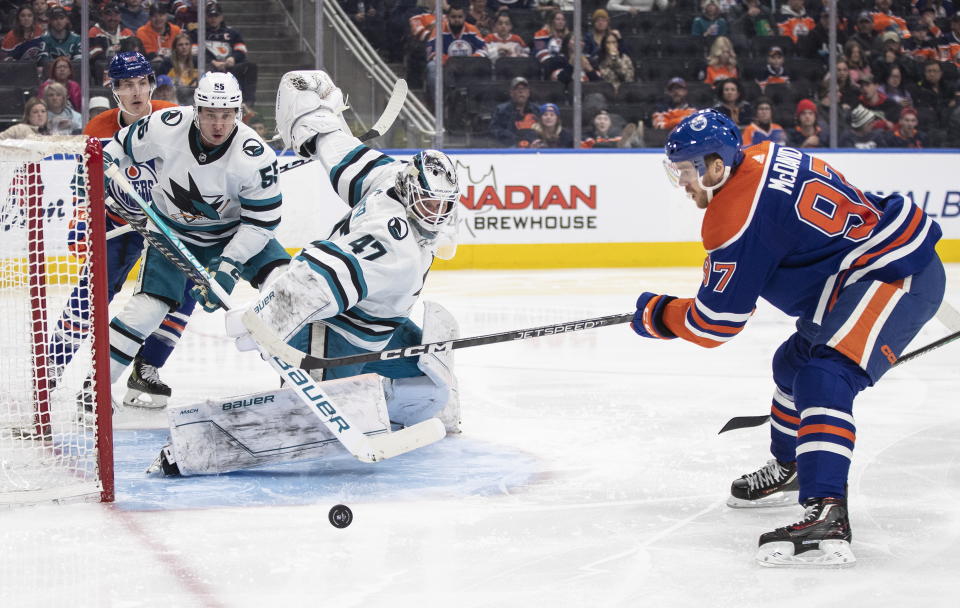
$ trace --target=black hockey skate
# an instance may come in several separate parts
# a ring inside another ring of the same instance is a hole
[[[172,393],[171,388],[161,380],[156,367],[148,364],[140,357],[136,357],[133,362],[132,370],[127,382],[128,390],[124,398],[124,406],[159,409],[165,407]]]
[[[171,446],[168,444],[162,448],[159,455],[146,471],[147,474],[160,474],[164,476],[177,477],[181,476],[178,465],[175,460]]]
[[[93,383],[92,378],[88,376],[84,381],[80,391],[76,395],[76,400],[78,416],[78,421],[85,426],[93,426],[95,423],[96,396],[93,389]],[[115,400],[111,396],[111,414],[116,414],[119,406]]]
[[[850,548],[852,536],[845,498],[810,498],[803,504],[806,510],[803,520],[761,535],[756,558],[761,565],[773,567],[781,566],[822,567],[850,567],[857,561]]]
[[[795,504],[798,498],[799,484],[797,478],[796,462],[781,463],[774,459],[770,459],[762,468],[754,472],[743,476],[733,482],[731,486],[731,495],[726,502],[728,506],[736,508],[748,508],[779,507]]]

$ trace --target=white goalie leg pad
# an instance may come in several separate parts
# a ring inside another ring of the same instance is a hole
[[[276,102],[276,125],[285,145],[299,154],[299,148],[306,140],[315,135],[341,130],[350,133],[341,113],[347,109],[342,92],[333,82],[329,75],[321,70],[300,70],[286,73],[279,84]]]
[[[237,348],[242,351],[256,349],[257,345],[242,321],[243,314],[252,313],[261,319],[266,327],[282,340],[286,341],[304,325],[312,320],[326,318],[337,308],[328,283],[302,260],[291,260],[284,271],[273,281],[265,284],[258,301],[246,309],[240,307],[225,313],[226,334],[235,339]]]
[[[311,410],[294,395],[291,389],[278,389],[273,391],[215,400],[168,410],[171,443],[165,448],[182,475],[216,474],[270,464],[323,458],[344,453],[342,446]],[[365,374],[319,384],[358,430],[368,435],[388,433],[390,428],[384,394],[384,379],[375,374]]]
[[[434,416],[439,417],[448,433],[460,433],[461,416],[458,383],[454,370],[454,354],[452,350],[419,355],[417,364],[426,377],[395,379],[388,384],[387,405],[392,421],[408,426]],[[423,337],[421,342],[426,343],[454,340],[460,336],[459,326],[452,314],[436,302],[424,301]]]

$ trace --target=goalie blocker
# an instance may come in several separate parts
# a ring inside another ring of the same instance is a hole
[[[302,401],[288,388],[207,401],[186,407],[168,410],[171,439],[147,472],[171,475],[216,474],[271,464],[325,458],[342,452],[335,437]],[[319,387],[332,399],[357,430],[369,436],[389,433],[393,424],[408,427],[436,416],[442,420],[447,432],[460,432],[460,407],[457,380],[453,370],[453,352],[422,354],[415,364],[425,375],[393,379],[368,373],[318,383]],[[438,303],[424,301],[423,338],[431,340],[456,339],[459,335],[459,328],[453,316]],[[314,330],[323,330],[322,324],[314,324]]]

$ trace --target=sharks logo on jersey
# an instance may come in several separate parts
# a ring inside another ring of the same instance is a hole
[[[168,180],[172,189],[164,191],[168,199],[181,210],[180,219],[190,222],[203,217],[214,220],[220,220],[220,215],[217,210],[224,203],[222,194],[208,195],[202,195],[192,175],[188,174],[188,188],[183,187],[172,179]],[[209,203],[206,199],[212,199]]]

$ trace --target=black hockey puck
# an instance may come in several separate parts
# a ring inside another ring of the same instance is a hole
[[[350,508],[345,505],[339,504],[332,507],[329,512],[328,517],[330,524],[337,528],[347,528],[352,522],[353,518],[353,514]]]

